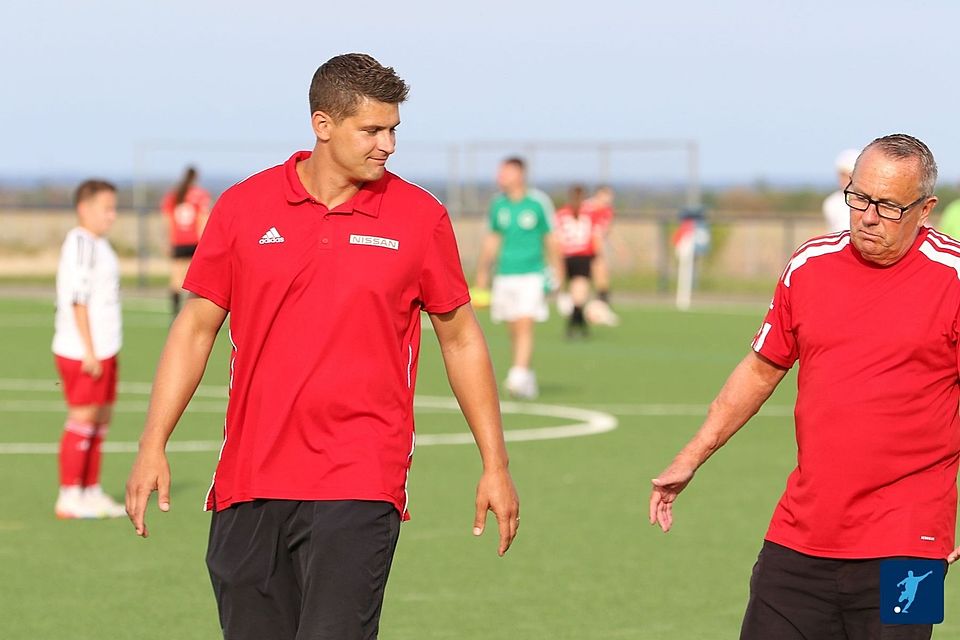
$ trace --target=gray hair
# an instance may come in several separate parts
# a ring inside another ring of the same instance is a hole
[[[873,148],[877,148],[887,157],[899,160],[911,159],[916,161],[920,176],[920,187],[922,194],[928,196],[933,194],[938,176],[938,169],[932,153],[928,147],[920,140],[909,135],[900,133],[877,138],[865,147],[864,151]]]

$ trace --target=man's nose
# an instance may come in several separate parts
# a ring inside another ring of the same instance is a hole
[[[378,148],[388,154],[394,153],[396,146],[396,134],[392,131],[385,131],[380,134],[378,142]]]
[[[872,202],[868,204],[868,208],[861,213],[861,220],[866,224],[872,225],[879,224],[880,220],[877,204]]]

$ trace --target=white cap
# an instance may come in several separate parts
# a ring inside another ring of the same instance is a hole
[[[838,155],[835,161],[835,168],[838,173],[852,173],[857,159],[861,152],[855,149],[846,149]]]

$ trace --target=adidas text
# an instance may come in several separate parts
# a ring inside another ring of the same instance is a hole
[[[283,236],[282,237],[275,227],[271,227],[262,237],[259,241],[259,244],[262,245],[276,243],[283,243],[285,240]]]

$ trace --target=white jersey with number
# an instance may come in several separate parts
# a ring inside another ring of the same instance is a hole
[[[116,253],[105,238],[98,237],[82,227],[77,227],[69,231],[62,246],[56,280],[57,297],[54,335],[52,349],[55,354],[67,358],[81,360],[84,356],[85,349],[78,330],[73,309],[74,304],[86,304],[95,355],[100,360],[115,356],[119,352],[122,341],[121,312],[119,290],[119,265]]]

